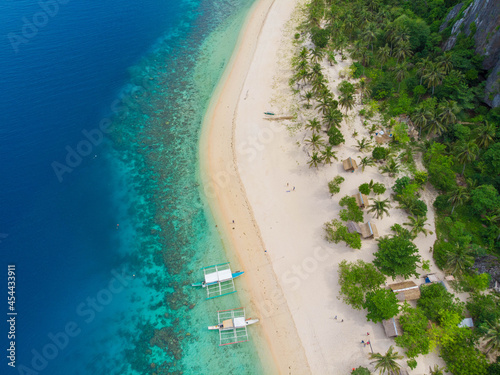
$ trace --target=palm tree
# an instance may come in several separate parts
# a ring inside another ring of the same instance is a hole
[[[445,264],[445,269],[449,272],[453,274],[461,274],[474,264],[474,258],[472,249],[466,247],[462,247],[457,245],[453,251],[449,251],[446,255]]]
[[[494,139],[496,132],[496,128],[494,124],[489,124],[486,120],[484,124],[484,125],[478,128],[475,137],[476,138],[478,147],[484,149],[488,148],[494,141]]]
[[[426,127],[428,120],[432,115],[431,111],[428,108],[421,106],[417,108],[417,109],[412,116],[413,123],[417,126],[419,127],[419,138],[420,136],[422,127]]]
[[[469,200],[469,192],[467,188],[463,186],[458,186],[451,192],[451,196],[447,201],[453,205],[451,213],[452,215],[457,205],[462,205]]]
[[[308,163],[309,167],[313,167],[318,168],[319,164],[322,162],[322,158],[319,156],[317,152],[313,152],[311,158]]]
[[[318,77],[323,77],[322,68],[320,64],[319,63],[315,63],[312,65],[311,72],[312,79],[316,79]]]
[[[429,111],[429,117],[427,118],[427,122],[425,126],[426,131],[430,134],[439,136],[447,129],[444,125],[440,120],[435,111]]]
[[[354,106],[354,99],[353,95],[342,95],[339,99],[339,105],[346,110],[346,115],[349,109],[350,111]]]
[[[323,115],[327,114],[331,105],[331,100],[329,97],[325,96],[324,96],[317,99],[318,103],[315,108],[316,110],[320,110]]]
[[[315,47],[309,51],[309,54],[312,62],[316,63],[322,60],[324,56],[324,52],[321,48]]]
[[[362,171],[364,171],[366,167],[371,166],[375,166],[375,162],[373,158],[371,157],[365,157],[361,158],[360,156],[357,157],[361,160],[360,161],[359,163],[362,168]]]
[[[380,70],[381,68],[382,70],[383,64],[384,64],[388,61],[391,55],[391,48],[386,44],[385,46],[378,49],[378,51],[377,56],[381,64]]]
[[[429,366],[430,375],[444,375],[444,369],[441,369],[438,365],[434,365],[434,368],[432,368]]]
[[[419,233],[423,233],[426,237],[428,235],[428,231],[425,227],[425,225],[429,225],[426,223],[427,219],[425,216],[418,216],[414,217],[412,216],[408,216],[409,222],[405,223],[403,223],[403,225],[411,227],[410,232],[411,235],[415,238],[417,237]]]
[[[371,23],[369,23],[366,27],[363,33],[363,38],[367,43],[371,45],[371,49],[373,52],[373,42],[376,38],[376,29],[375,24]]]
[[[470,140],[469,142],[463,143],[458,146],[458,151],[456,155],[459,162],[463,164],[462,177],[464,174],[466,164],[471,162],[475,160],[479,153],[479,148],[477,144],[476,144],[474,140]]]
[[[375,363],[375,370],[380,370],[380,374],[394,375],[398,374],[400,369],[400,365],[395,361],[404,357],[400,355],[399,356],[398,352],[393,352],[394,348],[392,344],[384,356],[379,353],[371,353],[369,358],[375,360],[371,363]]]
[[[427,71],[431,62],[428,57],[423,59],[420,60],[420,61],[416,63],[417,73],[418,74],[420,75],[420,85],[422,85],[423,78]]]
[[[307,102],[305,106],[306,108],[310,108],[311,107],[310,100],[314,98],[314,95],[312,91],[306,91],[304,95],[303,94],[303,99]]]
[[[385,213],[388,216],[390,216],[388,209],[392,207],[391,206],[388,199],[384,199],[386,200],[374,200],[369,209],[367,212],[375,212],[374,217],[378,218],[376,219],[382,218]]]
[[[438,109],[438,117],[441,122],[445,125],[449,125],[457,121],[456,115],[460,112],[460,109],[455,101],[451,100],[447,100],[445,99],[439,104]]]
[[[382,174],[383,173],[387,173],[390,175],[388,176],[394,177],[399,171],[399,165],[394,159],[390,159],[387,163],[387,164],[379,168]]]
[[[332,151],[332,146],[328,145],[321,151],[321,155],[322,159],[325,164],[332,164],[332,159],[338,160],[336,156],[336,152],[334,151]]]
[[[485,348],[489,349],[488,350],[487,353],[489,353],[493,348],[493,351],[498,351],[500,348],[500,320],[495,321],[497,322],[491,323],[487,320],[488,329],[485,334],[484,336],[485,344]]]
[[[364,150],[368,151],[372,148],[372,144],[371,143],[367,138],[364,138],[360,141],[361,140],[357,140],[357,147],[360,152],[363,152]]]
[[[300,89],[300,85],[299,82],[303,81],[301,82],[305,85],[308,80],[310,75],[307,71],[306,69],[301,69],[296,73],[294,74],[293,79],[298,85]]]
[[[448,52],[438,58],[438,65],[442,70],[445,74],[448,74],[453,68],[452,58],[451,53]]]
[[[430,63],[428,67],[424,76],[424,80],[425,80],[428,87],[432,87],[432,95],[434,95],[435,86],[439,85],[444,77],[444,74],[442,70],[437,63]]]
[[[321,125],[319,121],[315,118],[313,119],[308,121],[308,122],[305,126],[306,129],[308,129],[312,130],[313,134],[321,131]]]
[[[361,104],[363,101],[363,96],[368,93],[369,93],[369,89],[367,83],[366,78],[362,77],[357,85],[358,90],[359,89],[360,94],[360,98]]]
[[[342,121],[343,117],[342,113],[336,108],[331,107],[330,105],[328,112],[323,116],[323,120],[324,120],[328,129],[332,126],[336,126],[338,128],[340,125]]]
[[[402,62],[404,63],[397,64],[395,68],[394,69],[396,77],[396,80],[399,82],[398,87],[398,92],[399,94],[401,82],[408,77],[409,73],[408,69],[408,65],[406,62]]]
[[[335,56],[335,53],[332,51],[327,51],[327,61],[329,62],[330,66],[332,66],[337,63]]]
[[[319,150],[324,143],[323,142],[323,141],[319,134],[313,133],[311,137],[311,138],[305,140],[305,141],[314,151]]]
[[[308,49],[305,47],[303,47],[300,52],[298,56],[299,58],[299,60],[306,61],[309,53]]]
[[[399,62],[403,61],[407,59],[412,56],[413,52],[412,53],[411,47],[409,41],[403,40],[402,40],[397,43],[396,50],[394,54],[398,61]]]

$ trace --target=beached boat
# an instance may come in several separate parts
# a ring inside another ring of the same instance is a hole
[[[234,283],[234,279],[242,275],[244,272],[240,271],[233,273],[230,268],[229,263],[220,264],[202,268],[204,275],[204,281],[191,284],[194,287],[202,287],[207,289],[207,299],[218,297],[236,292]]]
[[[269,116],[273,116],[276,114],[272,112],[264,112],[264,114]]]
[[[245,308],[237,308],[235,309],[218,311],[218,324],[208,327],[209,330],[219,330],[220,346],[239,343],[248,341],[248,337],[247,326],[257,323],[260,319],[245,318]]]

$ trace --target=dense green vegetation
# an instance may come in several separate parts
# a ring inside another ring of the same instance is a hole
[[[456,277],[455,290],[470,292],[465,306],[440,284],[423,287],[417,308],[404,307],[400,318],[405,334],[395,340],[409,356],[408,367],[417,366],[414,357],[437,349],[447,365],[447,370],[457,375],[500,373],[499,362],[489,364],[484,353],[500,353],[500,297],[494,293],[484,294],[489,282],[488,275],[477,275],[472,267],[478,256],[500,254],[500,144],[499,140],[500,108],[491,109],[483,102],[486,73],[481,66],[483,58],[474,52],[474,24],[470,35],[459,34],[454,48],[444,52],[443,46],[450,33],[454,20],[441,33],[439,29],[450,10],[459,0],[312,0],[306,12],[306,18],[296,39],[299,44],[311,39],[314,48],[303,47],[293,61],[294,75],[290,83],[303,98],[305,108],[313,106],[322,115],[319,124],[308,128],[314,133],[308,140],[313,151],[310,165],[316,167],[327,163],[332,148],[346,141],[339,126],[358,98],[365,107],[358,112],[371,136],[381,127],[391,132],[394,140],[387,146],[374,148],[370,139],[357,140],[359,151],[372,153],[358,158],[360,169],[379,165],[380,172],[396,178],[393,198],[409,215],[408,222],[393,226],[394,235],[379,238],[374,264],[342,262],[339,271],[342,299],[355,308],[367,308],[369,320],[378,321],[395,312],[392,303],[382,290],[379,275],[415,277],[420,257],[412,240],[419,235],[428,235],[426,219],[428,207],[419,197],[428,181],[439,193],[433,205],[437,209],[436,228],[437,239],[433,253],[436,265]],[[350,68],[351,77],[337,85],[340,94],[337,98],[330,92],[320,63],[325,57],[331,65],[350,56],[354,61]],[[399,357],[391,350],[385,355],[373,355],[378,369],[393,370]],[[348,230],[339,220],[334,221],[325,227],[334,243],[345,239]],[[346,197],[343,202],[342,220],[362,221],[364,216],[354,209],[354,203]],[[386,198],[373,201],[368,210],[377,217],[387,216],[390,203]],[[475,321],[475,331],[457,327],[466,310]],[[420,152],[426,171],[417,170],[413,158]],[[379,194],[371,183],[359,186],[361,192]],[[370,271],[370,277],[366,284],[361,275]],[[435,366],[430,372],[436,374],[444,371]],[[471,2],[466,1],[455,21]],[[321,131],[326,134],[328,140],[322,140]],[[386,188],[376,187],[382,194]]]

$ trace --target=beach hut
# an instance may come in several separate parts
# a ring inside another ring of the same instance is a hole
[[[348,230],[349,233],[357,233],[361,234],[361,230],[359,224],[353,221],[347,221],[346,226]]]
[[[402,334],[402,330],[400,326],[398,321],[393,317],[393,318],[387,320],[383,320],[382,323],[387,337],[391,338],[399,336],[403,335]]]
[[[365,239],[370,238],[378,238],[379,236],[378,231],[375,225],[375,224],[369,222],[364,224],[360,225],[360,232],[361,236]]]
[[[353,172],[358,169],[357,162],[350,157],[343,161],[343,166],[345,171],[349,171]]]
[[[416,300],[420,298],[420,290],[418,286],[412,281],[406,281],[389,285],[389,287],[397,296],[400,301],[405,301]]]
[[[353,197],[355,198],[357,203],[360,208],[367,208],[369,205],[369,201],[368,197],[360,192],[358,192],[358,193],[352,196]]]

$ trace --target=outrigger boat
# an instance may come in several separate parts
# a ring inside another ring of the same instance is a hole
[[[272,112],[264,112],[264,114],[269,116],[273,116],[276,114]]]
[[[248,341],[248,337],[247,326],[257,323],[260,319],[245,319],[245,308],[237,308],[235,309],[218,311],[218,324],[207,328],[210,330],[219,330],[220,346],[239,343]]]
[[[236,292],[234,283],[234,279],[240,276],[244,273],[239,271],[234,273],[233,274],[228,263],[219,264],[202,268],[204,275],[204,281],[191,284],[193,286],[206,288],[207,292],[207,299],[215,298],[218,297]]]

